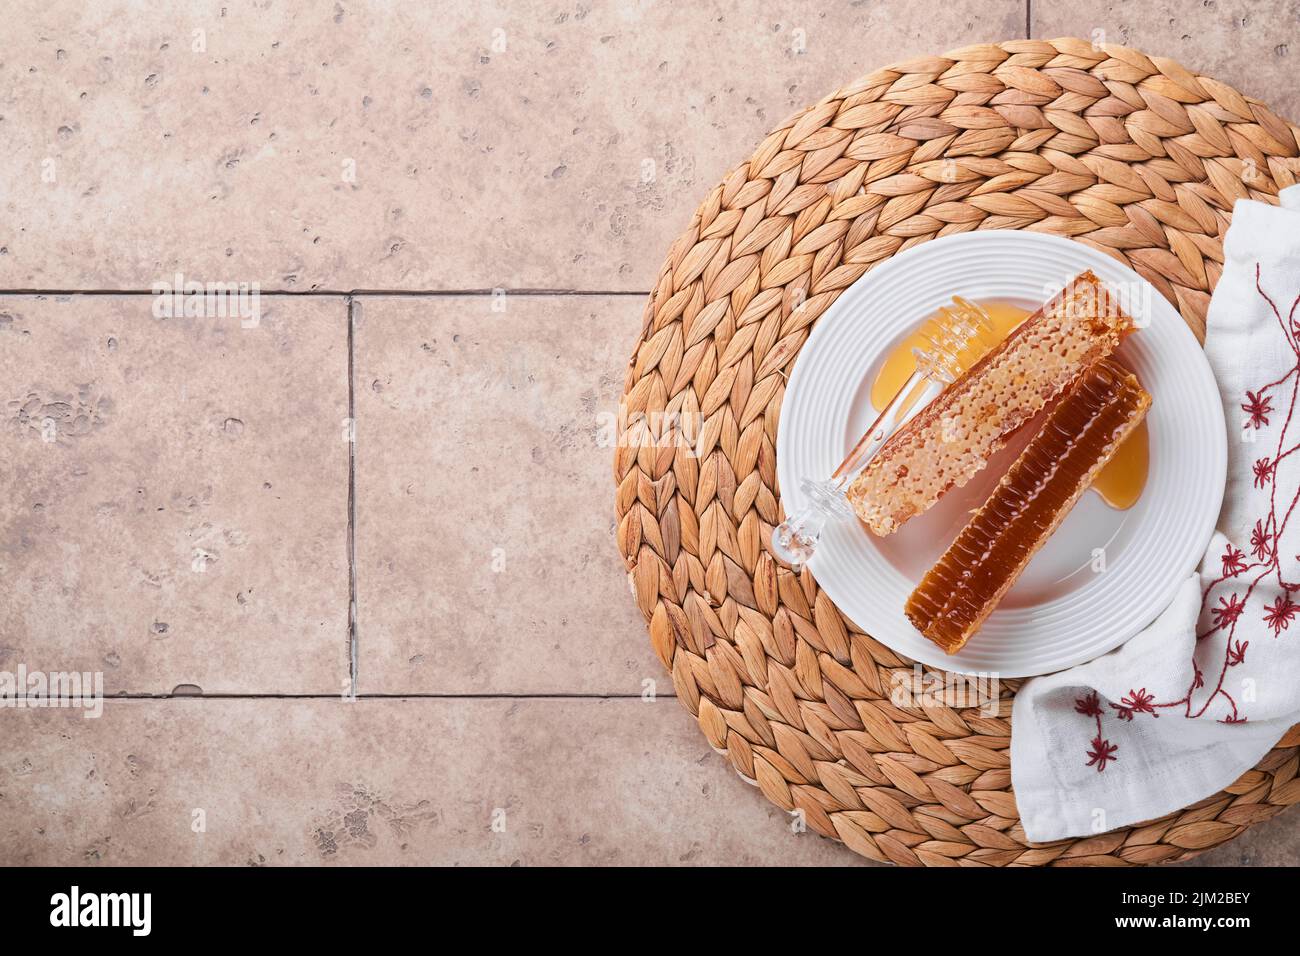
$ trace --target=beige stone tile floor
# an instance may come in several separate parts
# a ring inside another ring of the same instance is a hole
[[[773,5],[744,0],[577,2],[570,0],[410,4],[345,0],[165,4],[21,0],[7,5],[0,82],[0,288],[142,288],[179,268],[202,277],[260,281],[265,289],[435,289],[530,288],[645,290],[652,284],[659,254],[683,227],[703,194],[783,118],[875,65],[974,41],[1024,35],[1024,0],[879,0],[855,4],[794,0]],[[132,206],[149,215],[122,216]]]
[[[644,631],[614,541],[616,527],[610,499],[613,420],[623,383],[621,372],[639,329],[639,296],[504,296],[363,299],[355,307],[357,467],[356,535],[361,693],[564,693],[639,694],[644,679],[668,681],[647,640],[627,639]]]
[[[754,3],[546,2],[398,5],[357,0],[163,5],[19,1],[7,7],[0,66],[0,666],[103,670],[110,697],[98,721],[74,711],[4,710],[0,739],[0,863],[859,864],[839,845],[802,833],[710,750],[653,659],[617,559],[602,416],[613,413],[643,300],[661,256],[707,188],[787,115],[871,67],[980,40],[1077,33],[1159,51],[1300,115],[1289,59],[1299,52],[1297,1],[997,0]],[[188,278],[261,283],[262,323],[153,319],[147,289],[180,271]],[[1286,814],[1188,864],[1297,864],[1300,831]]]
[[[214,700],[109,701],[100,720],[85,720],[72,711],[18,711],[0,768],[0,860],[33,864],[78,861],[107,864],[143,863],[600,864],[856,863],[855,855],[821,836],[790,831],[791,819],[744,782],[712,750],[673,698],[651,702],[622,699],[263,701]],[[207,828],[194,833],[196,818]]]
[[[23,663],[29,670],[103,672],[105,692],[164,694],[185,683],[209,693],[340,693],[348,679],[347,524],[348,448],[341,425],[348,416],[348,307],[344,298],[267,298],[257,328],[243,328],[238,318],[154,318],[151,296],[0,296],[0,632],[0,669]]]

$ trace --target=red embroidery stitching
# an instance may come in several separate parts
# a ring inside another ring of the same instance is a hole
[[[1269,424],[1268,414],[1272,412],[1271,397],[1256,394],[1248,390],[1246,391],[1247,401],[1239,407],[1250,415],[1249,425],[1258,430],[1261,424],[1265,425]]]
[[[1108,761],[1119,759],[1113,755],[1119,747],[1103,739],[1099,733],[1091,742],[1093,749],[1088,753],[1089,759],[1086,766],[1096,766],[1098,772],[1103,771]]]
[[[1217,635],[1224,637],[1223,661],[1214,687],[1198,706],[1192,696],[1206,686],[1205,676],[1197,662],[1193,660],[1193,679],[1185,697],[1160,703],[1143,688],[1130,691],[1118,704],[1110,703],[1116,719],[1131,722],[1138,713],[1158,717],[1158,710],[1181,707],[1185,718],[1196,719],[1204,716],[1216,698],[1222,698],[1229,712],[1219,722],[1240,723],[1248,721],[1224,686],[1227,669],[1243,664],[1250,642],[1236,639],[1235,629],[1257,586],[1272,574],[1283,592],[1267,605],[1261,596],[1261,621],[1271,629],[1276,640],[1287,629],[1300,608],[1289,595],[1300,587],[1300,583],[1282,582],[1276,544],[1300,498],[1300,489],[1286,489],[1291,498],[1279,523],[1277,504],[1277,464],[1300,448],[1300,443],[1283,449],[1295,411],[1300,385],[1300,321],[1296,318],[1300,295],[1294,300],[1285,321],[1275,303],[1262,288],[1260,265],[1256,265],[1256,291],[1273,313],[1296,362],[1280,379],[1263,386],[1257,391],[1246,390],[1241,409],[1248,416],[1241,427],[1257,430],[1270,424],[1269,416],[1276,412],[1271,393],[1295,377],[1274,456],[1258,458],[1253,465],[1253,487],[1269,490],[1268,514],[1255,522],[1250,544],[1254,561],[1248,564],[1245,554],[1230,542],[1221,556],[1222,574],[1203,589],[1201,610],[1213,618],[1213,627],[1197,636],[1198,644]],[[1086,753],[1086,765],[1103,772],[1109,762],[1118,760],[1118,746],[1103,737],[1103,711],[1097,691],[1075,700],[1075,711],[1094,720],[1095,734]],[[1215,593],[1216,589],[1229,585],[1234,589],[1227,595]],[[1213,595],[1218,606],[1207,606]]]
[[[1271,537],[1263,526],[1263,519],[1259,519],[1256,523],[1252,532],[1251,541],[1252,552],[1257,559],[1263,561],[1268,559],[1271,555]]]

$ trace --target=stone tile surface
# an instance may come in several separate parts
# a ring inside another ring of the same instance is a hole
[[[169,693],[179,684],[196,684],[208,693],[340,693],[347,674],[347,449],[342,426],[347,410],[347,303],[341,299],[262,298],[260,325],[245,329],[238,317],[157,319],[149,296],[82,296],[51,298],[1,296],[0,309],[0,669],[102,671],[107,693]]]
[[[639,694],[647,678],[671,694],[671,683],[653,654],[616,548],[610,438],[625,366],[639,328],[640,296],[457,297],[364,299],[356,304],[355,349],[359,689],[364,693],[568,693]]]
[[[72,710],[15,711],[4,714],[6,741],[0,761],[0,864],[441,864],[854,865],[860,861],[852,852],[811,832],[793,834],[789,817],[736,777],[674,699],[634,700],[220,700],[108,701],[103,718],[88,721]]]
[[[1024,36],[1023,0],[954,0],[940,4],[898,0],[835,4],[798,0],[767,8],[740,0],[705,0],[699,3],[565,2],[394,4],[386,2],[267,0],[195,5],[20,0],[7,6],[0,63],[0,289],[143,288],[178,269],[206,280],[260,281],[266,290],[537,288],[648,290],[664,254],[706,192],[780,121],[866,71],[902,59],[976,42]]]
[[[1108,0],[1031,0],[1031,33],[1034,38],[1074,36],[1116,43],[1177,60],[1192,71],[1211,76],[1265,102],[1277,114],[1294,122],[1300,117],[1300,90],[1294,79],[1300,54],[1300,0],[1145,0],[1125,3]]]

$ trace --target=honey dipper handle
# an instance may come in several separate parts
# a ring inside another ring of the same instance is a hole
[[[937,396],[962,371],[961,355],[969,350],[977,357],[992,346],[992,325],[986,312],[976,305],[958,297],[952,306],[940,311],[926,335],[928,349],[913,349],[918,368],[898,391],[888,405],[828,480],[816,481],[804,478],[799,485],[809,502],[773,529],[771,547],[774,554],[797,571],[812,558],[827,520],[847,520],[854,515],[845,492],[883,445],[902,425]]]
[[[871,460],[890,437],[917,412],[937,396],[944,386],[944,382],[934,380],[925,369],[918,368],[901,388],[833,474],[831,479],[842,488],[847,488]]]
[[[919,369],[904,385],[829,480],[802,479],[800,487],[808,502],[773,530],[771,541],[773,553],[797,571],[811,559],[828,519],[847,520],[854,514],[846,496],[847,489],[892,434],[942,390],[943,383],[932,380],[925,370]],[[918,397],[913,393],[923,384],[925,389]]]

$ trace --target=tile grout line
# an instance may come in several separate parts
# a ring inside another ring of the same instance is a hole
[[[357,582],[356,559],[356,461],[355,354],[355,299],[349,295],[347,302],[347,315],[348,433],[348,461],[347,532],[346,536],[349,598],[348,611],[349,695],[355,698],[358,690],[359,664],[357,619]]]
[[[642,694],[615,694],[550,692],[528,693],[489,692],[479,693],[410,693],[394,692],[357,694],[356,700],[544,700],[645,700]],[[332,694],[306,693],[301,694],[251,693],[155,694],[140,692],[125,692],[104,695],[104,702],[137,700],[144,701],[198,700],[316,700],[338,702],[340,696]],[[656,699],[678,699],[674,694],[657,694]],[[23,696],[14,700],[45,700],[48,698],[32,698]]]
[[[489,289],[420,290],[404,289],[364,289],[342,290],[327,289],[307,290],[258,290],[258,296],[309,298],[334,298],[345,297],[350,300],[369,297],[410,298],[490,296],[503,293],[507,296],[645,297],[651,294],[647,291],[524,288],[512,289]],[[158,294],[151,290],[129,289],[106,289],[0,288],[0,296],[101,297],[152,297]]]

